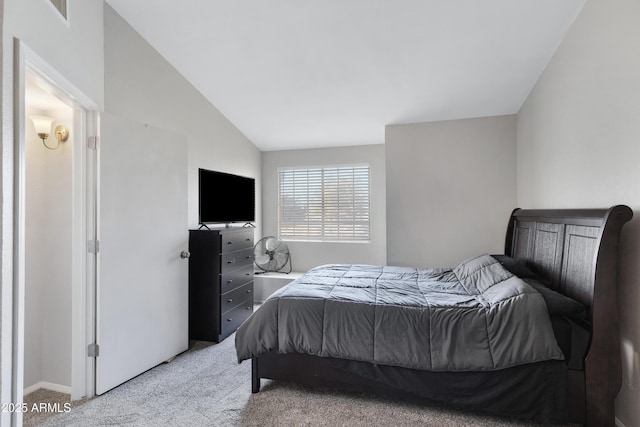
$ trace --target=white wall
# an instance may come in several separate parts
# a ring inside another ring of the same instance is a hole
[[[261,172],[261,154],[251,143],[133,31],[108,8],[109,17],[105,17],[103,0],[69,0],[70,23],[64,22],[48,0],[6,0],[2,9],[4,13],[2,37],[2,203],[1,239],[2,245],[2,330],[0,356],[2,364],[1,377],[1,396],[3,402],[11,402],[13,290],[13,176],[14,172],[13,131],[13,53],[13,38],[17,37],[68,81],[101,108],[106,104],[105,91],[109,92],[109,110],[115,114],[185,134],[189,137],[189,226],[195,226],[197,221],[197,167],[203,167],[257,177],[259,183]],[[3,424],[8,421],[9,414],[3,412],[0,416]],[[106,32],[110,40],[105,40],[105,18],[109,28]],[[109,67],[105,70],[105,54],[109,59]],[[260,199],[258,194],[257,206],[260,213]],[[107,71],[110,77],[104,81]]]
[[[11,96],[11,90],[5,84],[11,83],[12,69],[13,37],[17,37],[82,92],[100,106],[103,106],[104,94],[103,25],[103,0],[69,0],[69,22],[65,21],[49,0],[5,0],[4,33],[4,50],[3,79],[6,91],[4,96]]]
[[[427,267],[452,267],[468,257],[483,253],[503,253],[506,226],[511,212],[516,206],[516,116],[493,117],[415,124],[386,126],[387,223],[387,262],[392,265]]]
[[[105,6],[105,110],[116,115],[186,135],[188,139],[188,219],[189,227],[196,228],[198,224],[198,168],[205,168],[256,178],[256,188],[260,189],[261,169],[261,152],[231,123],[109,6]],[[260,228],[261,194],[257,190],[256,199],[257,221]]]
[[[1,377],[0,399],[3,403],[12,401],[11,392],[13,362],[11,356],[12,348],[11,335],[14,327],[13,320],[13,185],[14,163],[13,140],[13,92],[14,78],[13,73],[14,37],[18,37],[32,50],[99,106],[103,105],[103,0],[69,0],[69,10],[73,24],[69,25],[61,19],[48,0],[7,0],[3,3],[2,38],[2,151],[1,167],[2,173],[2,215],[0,237],[2,246],[1,271],[2,296],[1,303],[2,323],[0,347]],[[3,425],[9,420],[11,413],[1,413],[0,418]],[[74,16],[82,18],[74,20]]]
[[[26,120],[26,201],[25,236],[26,240],[25,255],[25,346],[24,389],[43,382],[71,388],[71,340],[72,324],[71,320],[72,282],[71,246],[72,224],[72,156],[74,135],[71,131],[68,141],[61,144],[58,150],[47,150],[35,133],[31,120]],[[71,108],[60,108],[45,110],[29,108],[27,99],[27,118],[33,114],[44,115],[56,118],[51,129],[61,123],[71,128],[73,122],[73,112]],[[57,144],[53,133],[47,141],[50,146]]]
[[[262,191],[264,203],[263,216],[264,224],[262,236],[272,235],[277,237],[278,203],[278,168],[285,167],[340,165],[369,163],[371,170],[371,243],[358,243],[300,242],[288,242],[294,271],[306,271],[315,266],[330,263],[364,263],[382,265],[386,264],[385,164],[384,145],[367,145],[362,146],[319,149],[274,151],[263,153],[262,180]]]
[[[25,306],[25,343],[24,382],[25,388],[42,381],[41,357],[42,353],[42,308],[41,287],[44,270],[35,267],[45,261],[41,258],[47,254],[39,249],[40,244],[37,239],[44,231],[44,222],[39,220],[46,209],[46,202],[44,188],[46,188],[45,169],[45,148],[40,146],[40,141],[29,122],[26,122],[26,159],[27,163],[26,178],[27,193],[26,202],[26,221],[28,225],[25,234],[27,247],[25,251],[28,262],[25,275],[25,299],[30,300]],[[33,110],[27,108],[26,115],[36,114]],[[39,110],[37,114],[43,114]]]
[[[568,207],[605,207],[620,203],[629,205],[635,212],[635,218],[623,228],[621,240],[621,262],[618,288],[623,360],[623,384],[616,401],[616,415],[627,427],[640,426],[640,366],[638,355],[640,347],[640,182],[640,4],[637,0],[589,0],[584,7],[518,114],[518,201],[523,208]]]

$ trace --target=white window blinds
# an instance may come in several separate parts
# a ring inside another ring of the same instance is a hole
[[[370,166],[338,166],[301,169],[279,169],[279,237],[286,240],[319,241],[370,241]]]

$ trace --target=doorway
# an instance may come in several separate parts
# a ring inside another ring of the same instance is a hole
[[[56,387],[53,381],[29,377],[30,384],[25,383],[26,342],[25,325],[27,319],[46,336],[45,325],[27,317],[30,291],[27,286],[30,245],[41,245],[38,231],[27,230],[30,225],[26,207],[30,199],[28,178],[27,143],[43,144],[27,114],[60,114],[53,110],[27,109],[26,89],[31,79],[43,91],[62,103],[62,117],[72,110],[70,132],[74,137],[66,149],[71,151],[71,185],[60,185],[71,193],[71,243],[65,246],[71,250],[71,351],[70,386],[59,384],[64,391],[70,387],[72,400],[101,393],[175,356],[188,348],[187,301],[187,263],[179,256],[187,247],[187,136],[97,112],[98,107],[18,40],[14,46],[17,52],[14,71],[16,106],[14,112],[15,145],[14,274],[14,319],[12,402],[22,402],[25,389],[34,385]],[[42,178],[43,194],[49,186],[56,185],[56,179]],[[56,207],[66,197],[49,197],[49,202]],[[41,229],[52,226],[44,214],[40,219]],[[40,307],[51,301],[40,294]],[[44,142],[52,146],[57,146],[55,136]],[[62,323],[70,324],[66,306]],[[17,413],[12,415],[19,426],[22,414]],[[46,258],[52,251],[38,249]],[[54,241],[59,243],[64,239],[55,234]],[[98,128],[105,139],[101,142]],[[37,290],[47,285],[32,286]],[[62,345],[62,338],[54,343]]]
[[[93,358],[87,357],[87,347],[95,338],[95,255],[87,252],[87,242],[95,236],[97,154],[87,146],[87,137],[97,130],[97,106],[71,85],[44,61],[16,39],[15,81],[15,124],[14,271],[15,324],[13,393],[17,402],[22,402],[24,394],[43,388],[68,394],[74,399],[94,396],[95,366]],[[46,130],[36,129],[36,123],[44,121]]]
[[[66,102],[52,95],[31,70],[27,70],[25,77],[25,298],[25,330],[24,395],[41,388],[71,395],[72,275],[73,179],[73,148],[76,143],[76,130],[73,126],[75,111]],[[38,136],[35,123],[48,127],[46,139]],[[66,137],[60,135],[57,139],[54,129],[66,129]]]

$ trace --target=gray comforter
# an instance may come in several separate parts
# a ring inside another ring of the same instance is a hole
[[[237,331],[235,343],[239,362],[268,352],[285,353],[295,352],[431,371],[464,371],[495,370],[522,364],[564,358],[555,339],[545,303],[540,294],[526,283],[506,270],[491,256],[483,255],[463,262],[454,269],[419,269],[399,267],[360,265],[327,265],[310,270],[307,274],[273,294]]]

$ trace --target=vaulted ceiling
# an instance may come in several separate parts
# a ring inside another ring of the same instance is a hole
[[[114,9],[262,151],[272,150],[384,143],[384,125],[445,120],[517,113],[581,8],[585,0],[183,0],[158,0],[150,1],[106,0]]]

